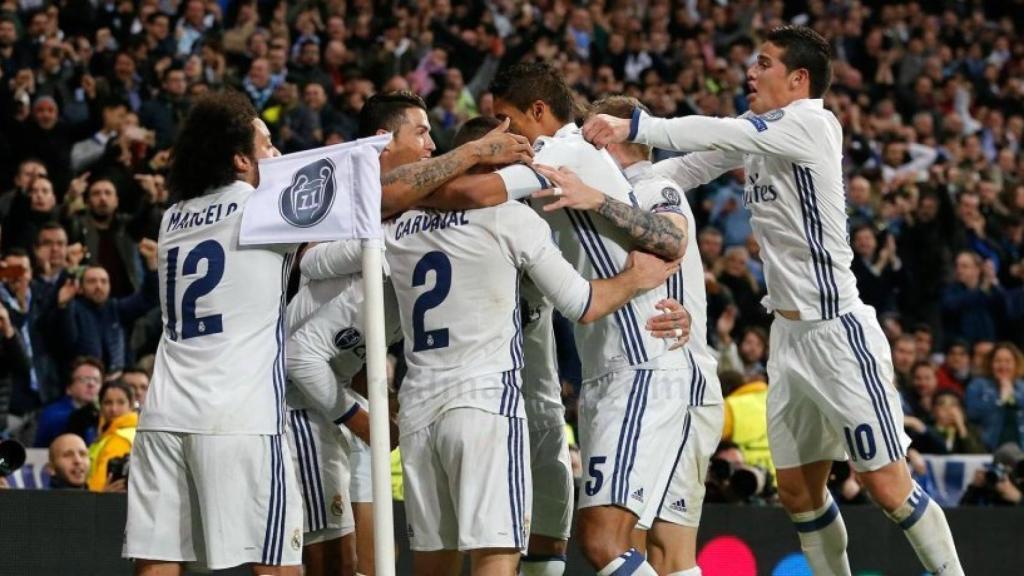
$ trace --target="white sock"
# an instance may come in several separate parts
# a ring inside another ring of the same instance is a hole
[[[646,561],[645,557],[634,548],[630,548],[629,550],[615,559],[606,566],[597,572],[597,576],[657,576],[657,572]]]
[[[936,575],[947,576],[962,576],[964,572],[959,561],[951,533],[943,512],[939,506],[933,502],[926,492],[915,482],[911,493],[903,504],[895,511],[885,513],[889,518],[901,527],[925,569]]]
[[[848,540],[845,525],[837,507],[830,494],[826,493],[826,501],[822,507],[811,512],[804,512],[789,515],[798,532],[801,548],[815,576],[852,576],[846,550]]]
[[[566,565],[566,560],[565,556],[535,556],[527,555],[522,557],[520,564],[520,572],[521,576],[563,576]]]
[[[702,572],[699,566],[695,566],[689,569],[672,573],[667,576],[702,576]]]

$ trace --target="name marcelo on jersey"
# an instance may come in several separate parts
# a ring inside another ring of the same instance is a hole
[[[429,213],[417,215],[399,223],[395,233],[395,239],[396,241],[407,235],[443,229],[468,224],[465,211],[455,211],[453,212]]]
[[[221,204],[212,204],[205,210],[195,212],[183,211],[176,211],[172,210],[169,215],[166,232],[172,232],[198,226],[213,224],[231,215],[238,207],[236,203],[232,202],[225,207]]]

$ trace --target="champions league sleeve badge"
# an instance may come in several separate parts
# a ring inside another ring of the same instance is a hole
[[[335,165],[329,158],[322,158],[301,168],[293,174],[291,184],[281,192],[279,203],[280,214],[285,221],[295,227],[306,228],[314,226],[321,222],[329,212],[336,196]]]

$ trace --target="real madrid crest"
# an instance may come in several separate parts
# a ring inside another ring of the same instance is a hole
[[[335,197],[335,164],[328,158],[322,158],[303,167],[293,174],[291,184],[280,193],[279,210],[283,219],[295,227],[306,228],[314,226],[322,221],[329,212]]]

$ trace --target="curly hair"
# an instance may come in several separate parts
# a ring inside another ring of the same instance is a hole
[[[237,179],[234,157],[238,154],[254,159],[254,141],[255,131],[253,120],[257,118],[256,111],[248,99],[239,92],[225,91],[204,96],[198,100],[186,119],[173,148],[168,183],[169,192],[178,200],[185,200],[201,196],[209,190],[232,183]]]

